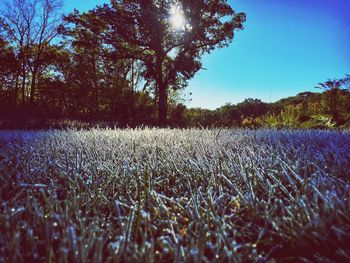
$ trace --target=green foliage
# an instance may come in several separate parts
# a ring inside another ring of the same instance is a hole
[[[12,78],[15,73],[17,69],[18,71],[19,64],[16,58],[13,48],[0,36],[0,89],[8,89],[7,85],[11,83],[11,76]]]
[[[218,120],[219,120],[216,115],[215,112],[209,110],[198,108],[191,108],[193,109],[188,109],[185,114],[187,122],[187,125],[191,127],[211,127],[216,125]]]
[[[345,128],[350,119],[349,103],[350,99],[350,92],[346,90],[339,90],[337,93],[337,99],[338,121],[335,120],[329,109],[329,104],[330,98],[333,94],[328,91],[321,93],[303,92],[294,97],[286,98],[274,103],[264,103],[257,99],[247,99],[243,102],[236,105],[227,104],[213,111],[201,109],[190,109],[186,110],[187,126],[222,127],[244,127],[255,128],[259,127],[276,128],[334,128],[343,127]]]
[[[109,26],[104,31],[98,33],[108,45],[112,45],[116,49],[116,58],[132,58],[141,62],[143,66],[143,76],[146,80],[154,83],[154,89],[158,104],[159,121],[161,125],[166,125],[168,108],[167,99],[169,88],[178,89],[185,86],[187,81],[193,77],[201,68],[201,58],[204,54],[209,53],[216,48],[226,47],[232,41],[235,30],[242,29],[246,16],[242,13],[236,13],[225,0],[213,1],[174,1],[170,0],[162,1],[155,0],[150,1],[123,0],[125,1],[112,1],[110,5],[106,5],[97,8],[90,13],[96,15],[101,23]],[[173,27],[169,18],[174,8],[178,8],[182,12],[186,22],[180,30]],[[82,19],[75,13],[71,19],[75,21]],[[92,32],[96,33],[89,24],[85,24]]]
[[[332,115],[333,121],[340,125],[343,121],[341,118],[339,111],[339,104],[338,106],[339,100],[339,93],[342,86],[346,83],[346,79],[330,79],[323,83],[319,83],[319,86],[315,87],[325,90],[328,93],[326,97],[327,98],[326,102],[328,107],[328,113]]]

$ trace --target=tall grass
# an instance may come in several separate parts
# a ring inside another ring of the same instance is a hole
[[[335,261],[344,262],[350,260],[350,133],[334,131],[216,130],[197,130],[138,129],[132,130],[93,129],[88,131],[10,132],[0,132],[0,262],[172,262],[252,262]]]

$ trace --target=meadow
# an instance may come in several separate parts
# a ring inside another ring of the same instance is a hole
[[[299,130],[161,129],[97,129],[88,130],[0,132],[0,262],[225,262],[347,262],[350,258],[350,133],[343,131]]]

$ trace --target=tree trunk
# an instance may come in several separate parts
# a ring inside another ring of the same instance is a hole
[[[38,70],[36,67],[32,73],[31,87],[30,94],[30,104],[33,104],[35,95],[36,87],[36,78],[38,71]]]
[[[25,103],[25,95],[26,79],[26,74],[25,67],[23,64],[22,69],[22,88],[21,86],[22,92],[21,90],[22,94],[22,105],[26,104]]]
[[[18,72],[15,76],[15,87],[13,95],[13,98],[12,98],[15,106],[17,103],[17,101],[19,97],[19,74]]]
[[[162,84],[160,85],[158,85],[159,96],[158,97],[158,118],[159,126],[164,127],[167,125],[167,107],[168,109],[167,100],[167,90],[166,85]]]
[[[99,88],[97,74],[97,60],[94,54],[91,61],[92,68],[92,72],[93,90],[93,110],[92,108],[94,118],[98,117],[100,111],[99,106]]]

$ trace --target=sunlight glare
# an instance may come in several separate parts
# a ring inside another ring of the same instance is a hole
[[[173,7],[170,12],[170,20],[171,26],[175,29],[183,29],[185,28],[186,20],[182,10],[178,7]]]

